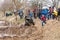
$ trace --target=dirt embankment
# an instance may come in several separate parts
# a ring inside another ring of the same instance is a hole
[[[2,35],[5,37],[0,38],[0,40],[4,40],[2,39],[7,40],[60,40],[60,22],[56,20],[48,20],[46,25],[43,27],[41,26],[41,22],[38,18],[37,20],[36,18],[35,23],[37,25],[33,26],[29,26],[31,27],[26,26],[25,28],[25,26],[19,27],[11,27],[4,29],[0,29],[0,33],[3,34],[1,33],[6,34],[8,34],[8,36],[6,36]]]

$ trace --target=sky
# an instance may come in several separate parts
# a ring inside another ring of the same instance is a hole
[[[4,0],[0,0],[0,8],[2,4],[3,4]]]
[[[0,4],[4,2],[4,0],[0,0]]]

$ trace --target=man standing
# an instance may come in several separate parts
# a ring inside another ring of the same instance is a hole
[[[21,20],[23,17],[23,10],[19,10],[18,13],[20,17]]]
[[[52,17],[53,9],[52,7],[49,7],[49,17],[52,18],[54,17]]]

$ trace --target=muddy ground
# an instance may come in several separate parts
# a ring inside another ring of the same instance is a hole
[[[0,36],[2,33],[2,37],[0,37],[0,40],[60,40],[60,22],[56,20],[52,20],[51,18],[51,20],[47,20],[47,24],[46,25],[42,27],[41,25],[41,21],[38,19],[36,19],[35,22],[35,26],[31,26],[27,27],[29,26],[24,27],[26,26],[22,26],[18,27],[18,26],[3,28],[5,29],[0,29]],[[8,36],[7,37],[7,35],[8,35]]]

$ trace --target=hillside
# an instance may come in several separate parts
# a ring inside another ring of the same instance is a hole
[[[18,27],[20,26],[16,26],[10,27],[0,28],[0,40],[4,39],[5,40],[13,40],[11,39],[16,40],[60,40],[60,22],[56,20],[52,20],[52,19],[47,21],[47,23],[43,28],[41,25],[41,21],[38,19],[35,20],[36,25],[34,26],[29,26],[31,27],[25,26],[27,27],[23,26]]]

